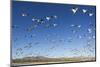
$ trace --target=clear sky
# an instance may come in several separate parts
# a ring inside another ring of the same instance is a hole
[[[56,57],[67,57],[84,56],[95,56],[95,16],[95,6],[88,6],[65,4],[55,4],[45,3],[31,2],[13,1],[12,6],[12,58],[18,58],[30,56],[37,56]]]

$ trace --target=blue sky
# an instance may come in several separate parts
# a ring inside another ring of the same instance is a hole
[[[45,3],[31,2],[13,1],[12,8],[12,57],[14,58],[18,58],[30,56],[38,56],[55,57],[66,57],[83,56],[95,56],[95,6],[88,6],[64,4],[53,4]],[[37,24],[37,22],[32,20],[35,16],[35,19],[43,19],[43,22],[45,22],[41,24]],[[48,20],[46,19],[47,15],[50,19],[51,20]],[[76,12],[74,14],[72,9],[76,10]],[[33,29],[30,28],[34,25],[36,25],[36,27],[32,28]],[[51,16],[56,16],[56,18],[52,17],[54,18],[50,18]],[[32,31],[28,31],[27,29],[31,29],[31,30]],[[31,47],[29,48],[28,49],[30,43]],[[28,46],[27,48],[23,48],[26,46]],[[87,46],[92,46],[88,48]],[[23,50],[18,50],[18,49],[22,49]],[[75,9],[79,8],[78,9],[78,10]],[[53,25],[56,24],[56,26]],[[49,26],[49,27],[46,26],[50,25]],[[86,12],[83,11],[85,10]]]

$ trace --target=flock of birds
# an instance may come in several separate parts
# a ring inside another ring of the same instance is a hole
[[[95,25],[91,23],[89,26],[89,29],[88,27],[87,31],[89,35],[83,34],[85,35],[78,35],[78,38],[81,39],[84,37],[88,37],[88,40],[86,46],[84,46],[84,52],[88,50],[92,53],[95,51],[95,47],[93,47],[93,45],[91,43],[92,39],[96,40],[95,39],[95,34],[92,33],[95,32]],[[45,17],[41,19],[42,18],[38,18],[34,16],[31,20],[34,22],[30,27],[25,30],[29,32],[30,32],[40,25],[43,24],[47,23],[45,21],[51,22],[52,19],[56,19],[57,21],[58,17],[57,15],[52,15],[54,16],[45,16]],[[24,54],[24,51],[22,50],[28,49],[28,50],[33,47],[35,47],[33,46],[33,43],[29,42],[31,43],[26,44],[28,45],[23,46],[23,48],[17,48],[16,51],[16,56],[19,56]],[[68,26],[72,28],[72,33],[74,34],[80,31],[78,30],[81,29],[82,25],[81,24],[79,25],[72,24]],[[69,38],[68,39],[68,40],[63,39],[59,39],[59,42],[66,42],[67,40],[68,43],[72,43],[73,42],[73,38],[71,37]],[[71,52],[76,55],[78,55],[80,51],[80,49],[79,51],[76,47],[75,49],[71,49]],[[49,48],[47,48],[49,49],[45,51],[51,51],[56,50],[56,48],[60,46],[56,45],[54,46],[53,46]],[[59,25],[56,23],[52,23],[54,24],[46,24],[46,27],[56,27]],[[76,14],[79,9],[80,8],[73,8],[71,9],[73,14]],[[25,13],[22,13],[21,15],[22,17],[26,17],[29,16]],[[50,43],[51,41],[54,45],[56,42],[56,40],[50,40]],[[84,9],[82,9],[83,13],[85,13],[89,10]],[[13,25],[12,28],[18,28],[18,26],[17,25]],[[89,13],[89,15],[91,18],[94,14],[93,13]],[[40,43],[41,42],[38,42],[34,43],[34,44],[35,45],[39,45]],[[36,35],[30,35],[31,39],[32,38]],[[37,52],[38,56],[41,52]],[[30,55],[28,54],[35,56],[31,53],[27,54]],[[79,28],[76,30],[74,30],[74,28]],[[49,54],[45,55],[48,56],[48,55]],[[17,38],[16,41],[18,40]],[[64,49],[66,49],[65,47]],[[25,36],[26,38],[26,35]],[[89,36],[90,35],[92,36]]]
[[[80,9],[78,8],[73,8],[71,9],[74,15],[75,13],[76,15],[76,12]],[[89,11],[86,9],[82,9],[83,14],[84,13],[87,13]],[[88,14],[90,17],[94,15],[94,13],[88,13]]]
[[[27,27],[27,31],[31,31],[38,26],[42,24],[43,24],[47,23],[44,21],[51,21],[53,19],[57,19],[57,16],[56,15],[52,16],[47,16],[41,19],[42,18],[38,19],[37,17],[34,17],[33,16],[32,21],[36,23],[32,24],[28,29]],[[58,25],[55,23],[52,24],[46,24],[45,27],[51,27],[49,26],[55,27]],[[24,15],[25,17],[26,15],[27,14]],[[21,15],[23,16],[23,14]]]

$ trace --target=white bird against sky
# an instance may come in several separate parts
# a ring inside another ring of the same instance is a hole
[[[86,13],[88,11],[86,9],[82,9],[83,13]]]
[[[78,8],[72,8],[72,12],[75,14],[78,10]]]
[[[93,13],[89,13],[90,18],[92,15],[93,17]]]

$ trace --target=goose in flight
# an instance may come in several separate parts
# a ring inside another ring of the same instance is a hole
[[[53,19],[57,19],[57,17],[58,16],[54,15],[50,17]]]
[[[81,25],[76,26],[79,28],[81,28]]]
[[[44,22],[44,20],[42,19],[37,19],[37,23],[39,24],[43,24]]]
[[[92,15],[93,17],[93,13],[89,13],[90,18]]]
[[[77,12],[78,8],[72,8],[72,12],[75,14]]]
[[[46,16],[46,20],[48,20],[48,22],[51,18],[52,17]]]
[[[32,18],[32,21],[36,21],[36,19],[34,18]]]
[[[56,25],[58,24],[53,24],[54,27],[58,26]]]
[[[92,33],[92,29],[89,28],[88,31],[88,33]]]
[[[52,16],[56,19],[57,19],[57,16],[56,15]]]
[[[83,13],[86,13],[88,11],[86,9],[82,9]]]
[[[23,18],[24,17],[28,15],[26,13],[22,13]]]
[[[72,24],[69,26],[73,27],[76,25]]]

